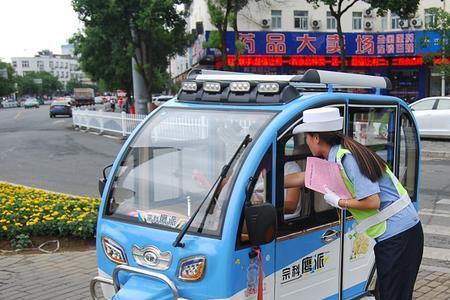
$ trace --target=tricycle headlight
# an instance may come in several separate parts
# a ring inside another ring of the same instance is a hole
[[[195,281],[200,280],[203,276],[205,270],[206,264],[206,258],[203,256],[193,256],[195,257],[190,257],[183,260],[180,263],[178,274],[178,278],[185,281]]]
[[[118,243],[107,237],[103,237],[102,240],[102,244],[104,252],[109,259],[114,262],[120,264],[127,264],[125,253],[123,249]]]

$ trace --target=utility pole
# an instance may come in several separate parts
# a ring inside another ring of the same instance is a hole
[[[134,57],[132,59],[132,70],[133,92],[135,103],[136,113],[146,115],[148,114],[148,102],[149,96],[145,87],[145,83],[144,79],[141,74],[138,70],[138,63]],[[132,21],[130,21],[131,33],[133,41],[136,43],[136,33]],[[135,55],[139,60],[141,57],[140,53],[140,49],[138,46],[135,51],[136,51]],[[143,64],[139,61],[140,65]]]

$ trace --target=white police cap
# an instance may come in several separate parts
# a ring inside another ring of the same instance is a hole
[[[324,132],[341,130],[343,127],[343,119],[340,115],[339,109],[330,107],[323,107],[325,108],[310,109],[303,111],[303,123],[296,126],[293,130],[293,134],[305,132]]]

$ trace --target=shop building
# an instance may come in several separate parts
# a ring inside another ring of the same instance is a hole
[[[410,102],[429,95],[441,95],[441,76],[433,72],[432,68],[424,63],[423,55],[429,53],[438,53],[439,49],[434,42],[438,37],[431,32],[426,31],[426,25],[433,21],[433,17],[428,10],[432,7],[445,7],[445,1],[435,0],[422,1],[415,17],[405,21],[389,11],[385,16],[378,16],[368,4],[363,2],[355,4],[344,16],[342,23],[345,39],[348,72],[387,76],[393,81],[393,88],[389,93],[398,96]],[[292,74],[301,73],[310,68],[338,70],[340,65],[340,52],[335,19],[331,16],[327,6],[322,6],[316,9],[305,1],[291,0],[282,1],[263,1],[253,2],[242,10],[238,17],[239,23],[240,39],[245,45],[245,49],[237,64],[237,71],[271,74]],[[193,67],[206,67],[221,68],[220,52],[213,49],[204,49],[203,44],[215,28],[211,25],[205,0],[194,0],[187,8],[189,15],[187,21],[189,30],[198,37],[185,56],[175,58],[171,64],[171,77],[181,79]],[[228,65],[234,65],[234,33],[230,27],[227,37]],[[424,46],[422,41],[429,38],[429,46]],[[446,94],[450,94],[450,84],[448,84]]]

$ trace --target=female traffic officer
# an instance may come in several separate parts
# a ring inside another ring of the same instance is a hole
[[[357,222],[356,231],[363,232],[377,241],[374,248],[380,296],[382,300],[393,300],[412,299],[414,285],[422,257],[423,249],[423,231],[418,215],[410,200],[407,192],[388,167],[385,161],[365,146],[342,134],[343,119],[340,115],[338,108],[319,108],[305,111],[303,115],[303,123],[294,128],[293,133],[306,133],[306,142],[313,155],[339,164],[344,182],[352,195],[352,199],[342,199],[332,191],[328,190],[324,197],[327,203],[337,208],[344,208],[350,211]],[[290,187],[304,184],[304,173],[299,173],[287,176],[285,186]]]

